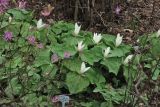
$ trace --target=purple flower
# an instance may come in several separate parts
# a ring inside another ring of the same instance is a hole
[[[18,8],[21,9],[25,9],[26,5],[27,2],[23,0],[22,1],[18,1]]]
[[[51,59],[52,64],[53,63],[58,62],[59,58],[57,54],[53,53],[55,54],[52,54]]]
[[[9,4],[9,0],[0,0],[0,6],[8,7],[6,6]]]
[[[9,4],[9,0],[0,0],[0,14],[4,12],[7,8]]]
[[[27,41],[28,39],[28,43],[34,45],[36,40],[34,36],[28,36]]]
[[[71,53],[67,52],[64,52],[64,58],[68,59],[69,58],[71,57]]]
[[[13,39],[13,35],[12,32],[5,32],[4,35],[4,40],[9,41],[11,41]]]
[[[116,6],[115,11],[116,14],[119,15],[121,10],[122,9],[118,6]]]
[[[37,47],[41,49],[44,47],[42,43],[38,43],[40,44],[37,44]]]
[[[53,104],[54,103],[59,101],[59,96],[54,96],[52,99]]]

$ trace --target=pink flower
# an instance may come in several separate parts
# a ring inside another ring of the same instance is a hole
[[[9,4],[9,0],[0,0],[0,14],[4,12],[8,7]]]
[[[71,53],[67,52],[64,52],[64,58],[66,58],[66,59],[71,57]]]
[[[34,45],[36,40],[34,36],[28,36],[27,41],[28,39],[28,43]]]
[[[54,96],[52,99],[53,104],[54,103],[59,101],[59,96]]]
[[[116,14],[119,15],[121,10],[122,9],[118,6],[116,6],[115,11]]]
[[[11,41],[13,39],[13,35],[12,32],[5,32],[4,35],[4,37],[3,37],[5,41]]]
[[[21,9],[25,9],[26,5],[27,2],[23,0],[22,1],[18,1],[18,8]]]
[[[41,49],[45,47],[42,45],[44,44],[40,43],[36,45],[38,46],[37,47]]]
[[[51,59],[52,64],[53,63],[58,62],[59,58],[57,54],[53,53],[55,54],[52,54]]]
[[[54,6],[53,8],[50,4],[42,10],[41,13],[43,16],[49,16],[54,8]]]

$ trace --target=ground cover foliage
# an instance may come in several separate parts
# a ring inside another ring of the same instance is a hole
[[[21,9],[10,9],[0,16],[1,23],[0,30],[1,28],[0,35],[0,105],[23,107],[45,107],[60,106],[59,103],[52,102],[53,96],[65,94],[69,96],[71,100],[68,106],[81,107],[100,107],[133,106],[133,107],[142,105],[145,106],[159,105],[158,101],[160,88],[159,85],[159,79],[160,67],[159,63],[160,59],[160,38],[159,40],[160,33],[159,31],[151,34],[141,36],[137,39],[136,46],[129,44],[124,44],[122,40],[123,36],[119,34],[116,36],[108,34],[100,34],[100,38],[99,41],[97,35],[91,32],[80,30],[80,33],[77,27],[84,27],[79,25],[62,21],[54,22],[49,25],[43,23],[42,20],[34,20],[32,12]],[[150,91],[144,91],[145,85],[150,86],[145,82],[148,80],[152,82]],[[151,99],[154,98],[154,102],[150,103]],[[150,92],[153,94],[148,94]]]

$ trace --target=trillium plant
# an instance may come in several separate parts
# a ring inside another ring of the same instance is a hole
[[[149,47],[145,54],[136,54],[134,48],[129,44],[124,44],[122,41],[123,37],[118,32],[117,36],[108,34],[100,34],[81,30],[81,25],[69,23],[63,21],[59,21],[49,25],[48,28],[41,18],[37,21],[33,19],[33,12],[23,10],[24,6],[20,6],[20,9],[10,9],[0,18],[1,22],[0,41],[0,86],[4,86],[2,91],[0,87],[1,98],[0,99],[0,105],[12,106],[19,107],[51,107],[56,106],[56,97],[53,96],[65,95],[72,99],[73,99],[68,103],[78,107],[114,107],[110,105],[122,104],[124,102],[129,102],[129,104],[133,102],[133,96],[130,92],[134,85],[133,82],[135,82],[140,70],[143,77],[147,78],[146,74],[136,66],[141,64],[141,59],[145,66],[144,70],[151,71],[153,80],[157,80],[159,75],[160,68],[158,62],[160,50],[159,49],[160,45],[159,32],[154,33],[149,37],[141,36],[139,39],[139,47],[145,49],[148,45]],[[96,98],[92,97],[85,97],[87,95],[96,96]],[[55,98],[54,101],[50,99]],[[135,99],[139,101],[139,98]],[[12,19],[9,20],[10,16]]]

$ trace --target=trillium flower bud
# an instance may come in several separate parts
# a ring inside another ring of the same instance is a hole
[[[82,61],[80,72],[82,74],[89,70],[90,68],[91,67],[86,67],[85,63],[83,62]]]
[[[94,33],[93,39],[96,44],[98,44],[102,38],[101,34]]]
[[[110,47],[107,47],[104,51],[104,57],[107,58],[107,57],[110,52]]]
[[[125,58],[124,63],[124,64],[128,64],[131,60],[133,56],[134,55],[129,55]]]
[[[75,27],[74,34],[77,36],[79,33],[81,28],[81,24],[79,27],[77,23],[75,23]]]
[[[123,36],[120,36],[119,32],[117,35],[116,42],[116,47],[118,47],[122,42]]]
[[[157,37],[159,37],[160,35],[160,28],[157,32]]]
[[[8,19],[10,24],[12,21],[12,17],[8,17],[10,18]]]

